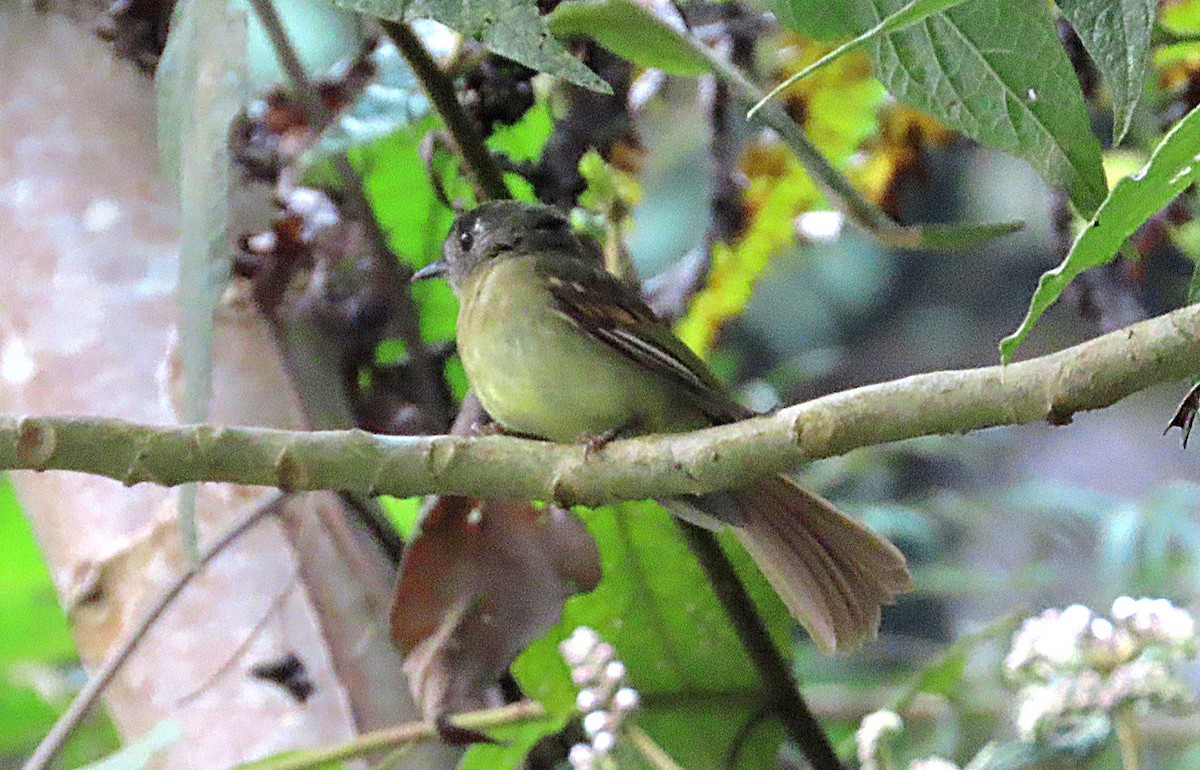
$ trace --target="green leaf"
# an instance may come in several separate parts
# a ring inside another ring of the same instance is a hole
[[[558,37],[590,36],[602,46],[622,57],[641,66],[658,68],[669,74],[685,76],[703,74],[709,70],[708,62],[682,40],[679,33],[659,17],[632,0],[579,0],[559,4],[546,20],[550,30]]]
[[[860,47],[880,35],[905,29],[933,15],[966,1],[964,0],[912,0],[883,19],[877,24],[853,39],[835,48],[778,85],[749,110],[747,118],[751,116],[766,102],[799,80],[843,55]]]
[[[556,646],[578,626],[587,625],[616,648],[616,655],[627,667],[629,684],[638,690],[643,704],[636,716],[638,722],[679,764],[692,770],[717,767],[738,732],[760,708],[758,680],[700,566],[692,556],[669,515],[653,503],[634,503],[580,513],[599,546],[604,578],[592,593],[571,598],[564,607],[562,620],[550,633],[530,646],[514,663],[513,672],[526,694],[540,701],[550,714],[574,715],[577,690]],[[732,537],[721,539],[780,648],[787,650],[792,623],[784,607]],[[773,728],[763,728],[755,743],[742,751],[750,767],[766,766],[778,748],[782,733]]]
[[[852,17],[848,14],[847,3],[824,0],[765,0],[764,4],[774,13],[782,25],[819,41],[826,41],[853,36],[858,31]]]
[[[418,268],[440,257],[442,243],[453,219],[453,212],[441,205],[434,195],[419,150],[420,142],[427,132],[441,127],[440,121],[434,116],[427,117],[382,139],[351,149],[349,154],[356,171],[362,176],[364,189],[380,227],[387,234],[390,246],[401,259]],[[441,281],[424,281],[413,286],[412,293],[420,311],[422,336],[428,343],[454,339],[457,303],[450,288]],[[447,185],[448,194],[454,196],[458,190],[452,177]]]
[[[554,128],[554,119],[547,100],[539,100],[516,122],[507,126],[497,126],[487,141],[489,149],[502,152],[511,159],[517,161],[537,161],[541,156],[546,143]]]
[[[146,733],[111,756],[80,769],[81,770],[141,770],[149,764],[157,753],[178,741],[183,733],[182,727],[177,721],[163,720],[158,723]]]
[[[1114,116],[1114,145],[1120,143],[1130,127],[1135,109],[1143,92],[1151,48],[1151,34],[1154,24],[1157,4],[1155,0],[1057,0],[1058,6],[1074,28],[1111,91]]]
[[[1017,232],[1024,227],[1024,222],[1020,221],[984,224],[940,225],[908,226],[876,231],[874,235],[882,242],[895,248],[919,250],[960,251],[971,249],[995,239]]]
[[[457,770],[497,770],[520,767],[532,747],[545,736],[559,731],[565,726],[567,719],[566,714],[559,714],[517,725],[510,725],[487,729],[487,735],[500,742],[495,744],[476,743],[471,746],[460,762]]]
[[[1063,263],[1041,276],[1026,316],[1017,330],[1000,342],[1001,360],[1008,362],[1024,337],[1043,312],[1056,301],[1067,284],[1082,271],[1112,261],[1126,240],[1143,224],[1200,177],[1200,108],[1196,108],[1176,124],[1155,149],[1144,168],[1118,182],[1114,189],[1077,239]]]
[[[514,124],[507,126],[497,126],[487,141],[488,149],[507,155],[511,160],[535,162],[539,159],[554,127],[554,119],[547,100],[539,100]],[[530,202],[537,201],[533,185],[524,177],[514,172],[505,172],[504,178],[513,198]]]
[[[406,540],[413,537],[416,532],[424,497],[397,498],[385,495],[377,498],[389,520]]]
[[[5,477],[0,477],[0,617],[5,619],[0,625],[0,681],[8,664],[20,661],[54,664],[73,660],[75,655],[66,617],[59,605],[53,585],[30,528],[17,502],[11,486]]]
[[[974,0],[926,18],[922,24],[873,39],[871,50],[875,73],[892,94],[980,143],[1024,157],[1050,184],[1066,188],[1075,207],[1085,216],[1090,216],[1104,199],[1106,190],[1099,141],[1094,137],[1074,71],[1059,41],[1051,15],[1043,0]],[[847,0],[855,10],[856,32],[867,31],[904,5],[903,0]]]
[[[564,48],[552,35],[533,0],[475,0],[471,3],[452,0],[333,0],[337,4],[366,14],[393,21],[407,21],[423,18],[434,19],[479,42],[492,51],[541,72],[561,77],[577,85],[603,93],[611,93],[611,87]]]
[[[53,667],[75,658],[65,614],[60,607],[46,566],[38,550],[29,525],[18,504],[11,486],[6,477],[0,475],[0,618],[4,619],[0,626],[0,756],[22,754],[32,748],[53,723],[58,711],[15,675],[14,668],[20,665]]]

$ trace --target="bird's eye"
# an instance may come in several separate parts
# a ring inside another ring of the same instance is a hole
[[[469,230],[463,230],[458,236],[460,247],[463,251],[469,251],[473,245],[474,239],[473,233]]]

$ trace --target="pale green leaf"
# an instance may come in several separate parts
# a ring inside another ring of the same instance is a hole
[[[548,27],[557,37],[580,36],[591,36],[602,46],[622,57],[641,66],[658,68],[669,74],[680,75],[698,75],[710,70],[707,61],[682,40],[679,33],[663,20],[633,0],[578,0],[559,4],[547,18]]]
[[[205,421],[210,398],[213,313],[230,273],[232,250],[228,224],[228,200],[230,180],[229,125],[244,103],[247,39],[247,13],[238,0],[183,0],[174,10],[170,34],[156,76],[160,152],[167,171],[177,183],[181,210],[180,280],[177,294],[179,310],[179,345],[184,375],[184,392],[181,419],[190,422]],[[180,495],[180,527],[187,550],[195,556],[194,488],[186,487]]]
[[[1074,28],[1111,91],[1114,116],[1114,144],[1119,144],[1130,127],[1134,111],[1143,92],[1151,47],[1150,41],[1155,19],[1157,3],[1153,0],[1057,0],[1058,6]]]
[[[479,42],[492,51],[541,72],[561,77],[577,85],[603,93],[611,93],[611,87],[566,50],[552,35],[533,0],[476,0],[472,2],[457,2],[453,0],[333,0],[337,4],[366,14],[393,21],[407,21],[424,18],[434,19]]]
[[[1128,238],[1143,224],[1200,177],[1200,107],[1193,110],[1172,128],[1156,148],[1145,166],[1119,182],[1075,242],[1065,260],[1058,266],[1042,275],[1026,316],[1017,331],[999,343],[1002,360],[1007,362],[1037,319],[1059,296],[1068,283],[1083,270],[1110,262]]]

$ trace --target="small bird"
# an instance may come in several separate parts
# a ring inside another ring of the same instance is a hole
[[[566,217],[550,207],[513,201],[488,202],[458,216],[445,243],[444,258],[416,271],[413,281],[445,275],[458,298],[457,345],[470,385],[490,416],[506,431],[558,442],[601,441],[617,436],[686,431],[742,420],[754,414],[730,397],[707,367],[644,302],[637,291],[605,270],[595,244],[574,233]],[[851,648],[877,635],[881,607],[912,587],[903,555],[891,544],[837,510],[833,505],[780,475],[752,481],[746,488],[661,501],[674,515],[713,528],[728,523],[793,614],[823,651]]]

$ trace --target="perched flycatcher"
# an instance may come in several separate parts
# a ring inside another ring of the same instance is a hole
[[[417,271],[414,280],[446,275],[459,300],[458,348],[468,379],[485,409],[506,431],[569,443],[602,436],[686,431],[743,419],[753,414],[730,398],[703,362],[649,308],[634,289],[604,270],[595,250],[574,234],[566,218],[552,208],[511,201],[485,203],[457,218],[445,243],[444,258]],[[894,546],[781,475],[758,480],[744,489],[662,501],[674,513],[692,521],[730,525],[790,610],[823,650],[851,647],[877,634],[881,606],[912,586],[904,558]]]

